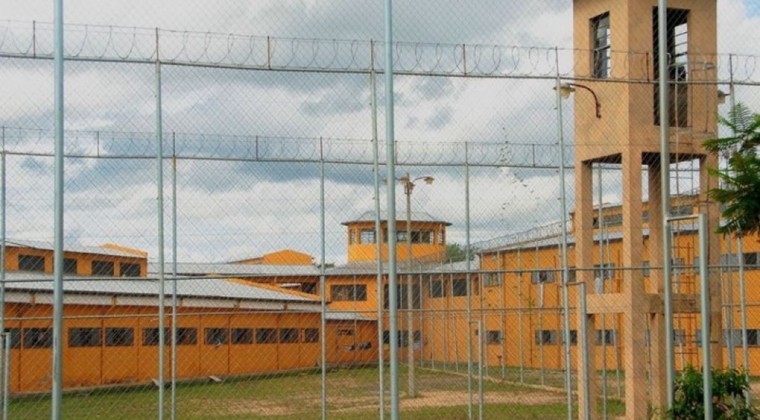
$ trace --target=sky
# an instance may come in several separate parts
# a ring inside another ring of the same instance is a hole
[[[199,155],[250,154],[256,137],[276,139],[267,143],[267,153],[309,153],[320,137],[329,145],[332,138],[367,154],[372,134],[369,82],[365,74],[248,71],[197,67],[165,66],[161,68],[164,132],[176,134],[184,146],[191,137]],[[88,30],[67,33],[67,53],[76,55],[81,44],[121,52],[141,33],[135,44],[150,55],[152,27],[166,30],[165,49],[187,57],[220,58],[228,48],[240,54],[240,39],[210,33],[274,37],[275,57],[309,57],[314,48],[323,48],[316,57],[332,57],[328,43],[309,40],[345,40],[337,57],[347,59],[369,41],[384,39],[383,2],[362,0],[230,1],[79,0],[65,3],[65,22],[88,25]],[[183,261],[229,261],[289,248],[320,256],[320,166],[309,162],[261,163],[186,159],[177,162],[178,260]],[[395,81],[395,133],[398,141],[418,145],[421,159],[461,142],[496,144],[491,150],[508,149],[517,143],[556,144],[558,133],[554,81],[540,78],[505,79],[396,76]],[[394,2],[394,38],[409,44],[399,53],[401,66],[414,66],[418,58],[428,65],[436,59],[452,64],[464,43],[483,64],[512,65],[533,76],[545,77],[550,48],[572,49],[572,2],[460,1],[408,0]],[[465,243],[466,193],[470,196],[471,242],[485,240],[559,219],[559,176],[555,169],[472,168],[467,192],[464,167],[399,165],[397,174],[434,175],[436,182],[414,189],[413,207],[450,222],[448,241]],[[151,160],[68,159],[66,170],[66,241],[89,245],[113,242],[144,249],[155,257],[157,240],[156,166]],[[149,150],[156,119],[154,66],[147,64],[71,62],[66,65],[66,129],[123,133],[69,140],[72,147],[106,152]],[[42,157],[12,156],[8,160],[9,237],[48,240],[52,238],[52,160]],[[3,126],[52,130],[52,66],[49,60],[5,59],[0,71],[0,118]],[[375,206],[371,166],[327,164],[325,168],[326,261],[345,263],[345,222]],[[718,52],[758,56],[760,14],[756,0],[718,0]],[[52,22],[52,1],[0,0],[0,17],[10,20],[0,32],[0,51],[24,47],[24,37],[9,38],[8,29]],[[613,171],[604,177],[604,202],[619,202],[620,181]],[[563,102],[562,134],[573,142],[573,99]],[[757,87],[738,86],[738,99],[760,110]],[[751,59],[744,59],[735,71],[744,81],[760,81]],[[379,137],[384,138],[384,82],[377,83]],[[50,147],[49,136],[27,132],[17,137],[40,148]],[[171,222],[171,166],[165,167],[167,232]],[[148,28],[109,36],[108,26]],[[53,44],[42,34],[37,41],[41,52]],[[401,189],[397,187],[397,212],[404,212]],[[572,199],[572,173],[565,181]],[[379,194],[384,207],[387,197],[384,187]]]

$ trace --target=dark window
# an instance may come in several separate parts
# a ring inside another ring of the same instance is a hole
[[[120,277],[140,277],[141,273],[140,264],[134,263],[125,263],[121,262],[120,265]]]
[[[19,348],[20,342],[20,330],[17,328],[6,328],[5,331],[6,336],[5,337],[10,339],[10,347],[16,349],[14,348]],[[2,343],[2,348],[5,348],[5,342]]]
[[[232,328],[231,331],[231,344],[253,344],[253,329],[249,328]]]
[[[467,279],[454,279],[452,282],[452,296],[467,296]]]
[[[212,345],[219,345],[228,343],[228,330],[225,328],[205,328],[205,344]]]
[[[388,330],[384,330],[383,333],[383,344],[390,344],[390,333]]]
[[[411,243],[420,243],[429,244],[433,243],[434,236],[432,231],[411,231]]]
[[[197,344],[197,328],[177,328],[177,345],[193,345]]]
[[[110,261],[93,260],[91,265],[92,269],[92,276],[114,276],[114,263]]]
[[[52,328],[25,328],[23,331],[23,348],[48,348],[52,346]]]
[[[398,309],[408,309],[408,292],[406,284],[399,284],[397,287],[397,295],[398,301],[397,303]],[[412,301],[413,309],[419,309],[421,306],[421,297],[419,284],[415,282],[412,286]],[[389,293],[388,285],[384,285],[384,308],[389,308]]]
[[[69,328],[69,347],[96,347],[100,346],[100,328]]]
[[[669,83],[668,89],[669,127],[688,127],[688,93],[687,89],[688,61],[688,10],[676,9],[667,9],[666,40],[668,63],[668,72],[666,76]],[[659,80],[659,48],[658,17],[657,8],[653,8],[653,50],[654,80]],[[654,124],[659,126],[659,83],[654,83]]]
[[[606,263],[601,265],[597,264],[594,265],[595,270],[594,271],[594,278],[599,279],[603,278],[606,280],[612,279],[614,276],[614,264],[610,263]]]
[[[548,270],[538,270],[532,272],[531,277],[531,281],[533,284],[552,283],[554,282],[554,271]]]
[[[134,330],[131,328],[106,328],[104,337],[105,345],[111,347],[132,346],[134,342]]]
[[[44,272],[45,268],[45,260],[44,256],[28,255],[24,255],[22,254],[18,256],[18,269],[21,271]]]
[[[440,231],[438,235],[438,241],[439,245],[441,245],[445,244],[445,231]]]
[[[409,343],[409,337],[408,330],[398,330],[398,347],[408,347]],[[414,343],[419,345],[421,342],[421,332],[418,330],[414,330],[413,337]]]
[[[303,330],[303,342],[306,343],[314,343],[319,342],[320,337],[319,330],[318,328],[306,328],[304,329]]]
[[[371,244],[375,243],[375,232],[374,230],[364,229],[366,230],[361,230],[360,239],[360,243],[365,244]]]
[[[143,338],[142,342],[143,346],[155,346],[159,344],[159,328],[143,328]]]
[[[158,328],[144,328],[142,335],[142,346],[157,346],[160,340]],[[170,344],[171,332],[169,328],[164,328],[164,335],[165,345]]]
[[[497,330],[489,330],[487,331],[486,340],[486,344],[501,344],[502,342],[502,336],[501,331]]]
[[[280,334],[280,343],[298,343],[299,339],[298,328],[283,328],[279,330]]]
[[[611,37],[609,13],[605,13],[591,19],[591,24],[593,44],[593,77],[603,79],[609,77],[611,64],[610,49]]]
[[[536,344],[557,344],[557,332],[553,330],[535,330],[535,340]]]
[[[578,341],[578,331],[576,330],[570,330],[569,332],[570,340],[570,344],[572,345],[576,345]],[[562,339],[562,343],[566,342],[565,341],[564,333],[563,332]]]
[[[604,339],[604,344],[614,344],[616,340],[615,341],[616,335],[616,331],[611,329],[606,329],[602,330],[595,330],[595,344],[600,345]]]
[[[753,266],[758,265],[758,253],[744,253],[743,256],[745,265]]]
[[[64,258],[64,264],[63,269],[65,274],[77,274],[78,270],[78,260],[73,258]]]
[[[446,296],[444,284],[443,280],[431,280],[430,284],[429,295],[430,298],[440,298]]]
[[[490,287],[501,286],[502,282],[502,277],[501,273],[495,272],[482,272],[483,280],[483,287]]]
[[[331,301],[367,301],[367,292],[366,285],[331,285]]]
[[[276,329],[272,328],[260,328],[256,330],[256,344],[269,344],[277,342],[277,334]]]

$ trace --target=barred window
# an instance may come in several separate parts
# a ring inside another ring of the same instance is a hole
[[[27,349],[32,348],[50,348],[52,345],[52,328],[25,328],[23,331],[23,348]]]
[[[21,271],[44,272],[45,266],[45,260],[44,256],[29,255],[20,254],[18,257],[18,269]]]
[[[533,284],[552,283],[554,282],[554,271],[548,270],[538,270],[532,272],[531,277],[531,281]]]
[[[502,274],[498,272],[482,272],[483,278],[483,287],[494,287],[501,286],[502,282]]]
[[[277,333],[276,329],[272,328],[260,328],[256,330],[256,344],[270,344],[277,343]]]
[[[279,330],[280,336],[280,343],[298,343],[299,339],[298,328],[283,328]]]
[[[122,262],[120,265],[120,277],[140,277],[141,274],[140,265],[136,263],[126,263]]]
[[[228,330],[225,328],[205,328],[205,344],[212,345],[219,345],[228,343]]]
[[[609,11],[591,19],[591,23],[593,44],[592,46],[593,52],[593,77],[603,79],[609,77],[611,64],[610,49],[611,40],[610,21]]]
[[[93,260],[91,264],[91,270],[93,276],[114,276],[114,263],[111,261],[107,261]]]
[[[431,280],[430,284],[429,295],[430,298],[440,298],[446,296],[446,290],[444,286],[444,282],[441,280]]]
[[[363,285],[331,285],[331,301],[367,301],[367,286],[362,284]]]
[[[134,342],[134,328],[106,328],[105,331],[105,338],[104,336],[105,345],[109,347],[115,347],[132,346]]]
[[[253,344],[253,329],[249,328],[231,328],[231,344]]]
[[[535,330],[535,344],[557,344],[557,332],[554,330]]]
[[[306,328],[304,329],[303,330],[303,342],[306,343],[314,343],[319,342],[320,335],[319,330],[318,328]]]
[[[193,345],[197,344],[197,328],[177,328],[177,345]]]

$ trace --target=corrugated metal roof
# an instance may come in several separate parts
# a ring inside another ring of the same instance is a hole
[[[375,321],[375,319],[361,314],[356,312],[338,311],[327,311],[325,318],[328,321]]]
[[[411,212],[411,222],[424,222],[441,223],[447,226],[451,226],[451,223],[442,220],[433,216],[426,212]],[[375,222],[375,210],[371,210],[360,214],[357,218],[341,223],[344,225],[360,222]],[[396,218],[397,222],[406,220],[405,213],[401,214],[397,213]],[[380,217],[381,222],[388,220],[387,213],[381,210]]]
[[[64,251],[69,252],[114,256],[118,257],[141,258],[133,253],[95,246],[91,246],[64,244]],[[54,246],[53,242],[29,240],[7,239],[6,242],[6,246],[24,247],[50,251],[54,250]]]
[[[177,294],[181,297],[256,300],[261,300],[285,302],[319,302],[318,298],[309,298],[266,288],[219,279],[198,278],[196,279],[182,279],[177,281]],[[123,295],[142,296],[157,296],[159,285],[158,281],[153,279],[131,279],[97,280],[90,278],[67,278],[64,282],[64,293]],[[19,272],[7,272],[6,277],[6,290],[21,291],[43,291],[53,293],[53,275],[41,273]],[[168,279],[165,283],[168,292],[172,286],[172,282]]]
[[[320,273],[318,267],[311,265],[271,265],[249,264],[214,263],[177,263],[177,273],[180,275],[198,275],[217,274],[227,276],[245,277],[262,276],[318,276]],[[148,263],[148,272],[153,274],[158,273],[159,264],[155,263]],[[173,268],[171,262],[164,264],[164,273],[173,273]]]

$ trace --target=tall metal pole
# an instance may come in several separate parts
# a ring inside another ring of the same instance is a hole
[[[178,259],[177,254],[178,247],[177,232],[177,165],[175,135],[176,134],[172,133],[172,280],[171,319],[172,330],[171,331],[171,377],[170,416],[171,420],[176,420],[176,402],[177,368],[177,318],[178,320],[177,311],[177,263]]]
[[[377,318],[378,340],[378,360],[379,402],[379,419],[383,420],[385,415],[384,347],[383,332],[383,303],[384,303],[383,292],[382,234],[380,211],[380,184],[379,151],[377,123],[377,106],[376,83],[376,75],[374,61],[374,40],[371,44],[371,67],[370,76],[371,110],[373,152],[373,159],[375,222],[375,242],[376,254]]]
[[[6,164],[5,141],[5,127],[2,127],[2,150],[0,153],[0,333],[5,333],[5,298],[6,276]],[[8,401],[6,389],[8,389],[9,365],[5,363],[6,357],[2,357],[2,382],[3,390],[2,405],[3,419],[8,420]],[[5,335],[6,340],[12,340],[11,333]],[[6,346],[2,346],[4,352]]]
[[[164,204],[163,197],[164,193],[163,176],[163,136],[162,113],[161,78],[161,68],[158,44],[158,29],[156,29],[156,56],[155,69],[156,131],[157,153],[156,157],[157,175],[157,214],[158,236],[158,264],[159,268],[158,279],[159,284],[158,309],[158,332],[159,336],[158,357],[158,381],[159,385],[158,394],[159,401],[158,416],[160,420],[165,419],[165,340],[165,282],[164,217]]]
[[[667,0],[658,0],[658,68],[660,143],[662,220],[663,258],[663,280],[665,359],[665,367],[667,402],[667,409],[673,408],[674,399],[674,378],[675,374],[674,365],[673,322],[671,264],[670,203],[670,174],[669,127],[668,74],[667,33]]]
[[[596,293],[604,294],[604,285],[606,273],[604,255],[604,234],[603,199],[602,176],[602,166],[600,162],[598,165],[598,206],[598,226],[599,238],[598,242],[599,260],[599,285]],[[607,377],[607,360],[606,337],[606,319],[605,314],[601,313],[601,325],[602,323],[601,333],[602,371],[602,414],[603,418],[607,418],[607,400],[608,396]]]
[[[413,313],[413,288],[412,261],[413,257],[411,235],[411,195],[415,185],[411,179],[408,172],[404,184],[404,191],[406,198],[406,237],[407,259],[407,279],[406,290],[407,294],[406,298],[407,310],[407,344],[408,386],[407,396],[410,398],[416,398],[416,393],[414,355],[414,336]]]
[[[478,330],[478,405],[478,419],[483,420],[484,416],[484,375],[483,368],[484,356],[483,358],[484,324],[482,317],[481,319],[477,320]]]
[[[58,420],[62,417],[63,351],[63,279],[64,197],[64,73],[63,0],[55,0],[54,11],[54,96],[55,152],[54,175],[54,273],[53,333],[51,419]]]
[[[12,333],[5,333],[5,339],[4,346],[5,350],[3,363],[5,367],[3,382],[3,420],[9,420],[10,418],[9,410],[10,398],[10,379],[11,359],[10,357],[12,341],[13,340]]]
[[[581,314],[580,336],[579,338],[581,345],[581,357],[584,368],[582,373],[583,377],[584,395],[583,399],[584,411],[587,420],[591,418],[591,403],[589,383],[590,379],[590,364],[588,351],[587,347],[588,343],[588,335],[586,291],[586,284],[582,282],[578,283],[579,289],[579,310]]]
[[[749,364],[748,343],[747,320],[747,313],[746,302],[744,269],[743,246],[743,237],[738,235],[737,240],[738,272],[739,280],[739,291],[741,318],[742,342],[742,357],[744,374],[749,382]],[[751,397],[751,392],[747,392],[745,396],[746,401],[748,405]]]
[[[709,419],[713,419],[712,392],[711,353],[710,344],[710,324],[711,320],[710,307],[709,281],[708,276],[708,261],[707,219],[705,214],[698,214],[698,221],[699,248],[700,256],[699,263],[700,285],[700,302],[702,335],[701,337],[703,372],[703,390],[704,418]]]
[[[322,420],[327,420],[327,349],[326,342],[327,336],[326,329],[327,325],[326,320],[326,313],[327,309],[326,302],[326,260],[325,199],[325,172],[324,159],[322,153],[322,142],[320,138],[320,333],[321,369],[321,410]]]
[[[392,0],[385,0],[384,14],[385,20],[385,111],[386,133],[387,195],[388,253],[389,311],[390,355],[390,370],[391,420],[399,420],[398,360],[398,329],[397,320],[398,310],[396,266],[396,226],[395,191],[394,187],[395,173],[394,104],[393,73],[393,49],[392,20]]]
[[[472,304],[471,267],[470,218],[470,195],[469,154],[468,143],[465,141],[465,211],[466,247],[465,251],[466,263],[466,283],[467,293],[466,308],[467,330],[467,374],[468,396],[468,418],[472,419],[473,413],[473,385],[472,380],[473,374],[472,351]]]
[[[561,80],[559,74],[559,63],[558,52],[555,46],[555,55],[557,70],[557,74],[555,87],[556,91],[556,101],[558,124],[558,134],[560,153],[560,200],[561,222],[561,253],[562,275],[562,307],[563,315],[565,380],[567,413],[568,420],[573,418],[572,406],[571,359],[570,348],[569,294],[568,285],[569,280],[568,257],[567,214],[565,174],[565,153],[563,127],[562,107],[560,87],[561,87]]]

